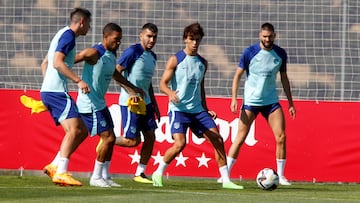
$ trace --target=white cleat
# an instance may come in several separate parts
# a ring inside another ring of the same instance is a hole
[[[90,181],[90,186],[99,187],[108,188],[106,187],[111,187],[103,178],[95,179],[91,178]]]
[[[121,187],[121,185],[115,182],[110,178],[108,179],[104,179],[109,186],[114,187]]]
[[[292,184],[284,177],[286,176],[281,176],[283,177],[279,177],[279,184],[282,185],[286,186],[290,186]]]

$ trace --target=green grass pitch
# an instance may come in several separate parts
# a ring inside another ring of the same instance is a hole
[[[84,185],[81,187],[64,187],[53,185],[48,177],[44,175],[39,176],[33,175],[26,176],[6,175],[0,177],[0,202],[46,202],[50,203],[63,202],[72,202],[77,203],[84,202],[88,203],[95,202],[144,202],[149,203],[174,202],[207,202],[228,203],[232,202],[241,203],[257,203],[261,202],[292,203],[302,202],[311,203],[356,202],[360,202],[360,184],[336,184],[314,183],[303,183],[295,182],[290,186],[279,186],[275,191],[264,191],[259,189],[254,181],[233,181],[246,187],[244,190],[230,190],[222,189],[220,184],[216,183],[216,179],[183,178],[173,177],[165,178],[163,182],[165,187],[159,188],[154,187],[150,184],[142,184],[132,181],[130,176],[114,178],[119,183],[123,186],[119,188],[98,188],[89,186],[89,178],[80,178]]]

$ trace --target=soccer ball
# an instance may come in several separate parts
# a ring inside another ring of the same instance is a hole
[[[276,171],[270,168],[265,168],[261,170],[260,170],[256,178],[256,181],[259,188],[265,190],[275,190],[277,187],[279,183],[279,177]]]

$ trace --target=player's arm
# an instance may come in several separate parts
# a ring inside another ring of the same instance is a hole
[[[43,60],[41,64],[41,67],[42,75],[45,76],[48,64],[48,55],[46,55]]]
[[[152,83],[151,82],[148,92],[149,92],[149,96],[154,108],[155,114],[158,119],[159,123],[160,121],[160,111],[158,107],[158,106],[155,96],[153,89]]]
[[[78,63],[84,61],[89,64],[92,65],[96,64],[99,58],[97,50],[94,48],[86,48],[76,55],[75,59],[75,63]]]
[[[168,85],[170,81],[173,76],[177,66],[177,60],[176,56],[172,55],[168,60],[165,66],[165,68],[163,74],[161,78],[159,87],[161,92],[168,96],[170,101],[174,103],[178,103],[179,101],[179,99],[176,93],[178,92],[170,89]]]
[[[65,63],[65,54],[61,52],[55,52],[54,57],[54,68],[58,71],[63,75],[77,84],[80,89],[85,93],[89,93],[90,91],[90,89],[87,83],[82,80],[81,79],[78,75],[73,72]]]
[[[292,119],[294,119],[296,115],[296,111],[294,106],[291,92],[290,83],[286,72],[280,72],[281,80],[282,85],[285,93],[287,97],[289,105],[289,113]]]
[[[230,108],[232,113],[237,113],[238,107],[237,97],[239,82],[244,71],[244,69],[239,67],[238,67],[235,72],[232,84],[232,98]]]
[[[125,90],[136,103],[137,101],[138,94],[142,95],[141,96],[141,97],[145,97],[145,93],[142,89],[137,87],[127,80],[122,74],[122,72],[126,69],[119,64],[116,65],[116,70],[114,71],[113,78],[121,87],[125,89]]]

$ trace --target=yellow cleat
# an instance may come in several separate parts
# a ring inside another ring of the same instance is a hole
[[[103,141],[101,138],[100,138],[98,143],[96,147],[96,153],[98,153],[100,147]]]
[[[46,111],[47,111],[47,109],[43,102],[41,100],[37,100],[32,98],[25,95],[22,95],[20,98],[21,103],[26,107],[31,109],[31,114],[36,113],[40,113]]]
[[[138,176],[136,176],[132,179],[136,182],[141,183],[151,184],[154,182],[150,180],[149,180],[144,173],[142,173]]]
[[[66,173],[61,174],[55,173],[52,179],[52,182],[57,185],[64,186],[82,186],[82,183],[79,181],[73,178],[70,174],[66,172]]]
[[[47,175],[52,179],[55,173],[56,173],[57,168],[58,167],[52,164],[49,164],[45,166],[43,170],[43,172]]]

